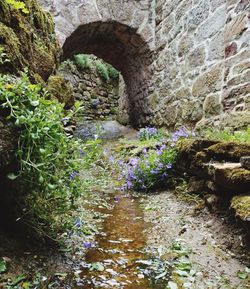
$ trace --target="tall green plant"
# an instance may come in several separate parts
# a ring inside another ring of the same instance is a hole
[[[81,193],[81,183],[79,175],[80,168],[83,162],[80,152],[80,145],[77,141],[67,138],[63,129],[62,120],[64,116],[63,105],[54,100],[49,100],[45,92],[40,85],[34,85],[30,83],[27,75],[23,74],[21,79],[0,75],[0,99],[1,107],[9,112],[8,119],[12,120],[19,129],[18,148],[16,154],[20,167],[19,172],[9,174],[9,178],[16,181],[20,185],[22,193],[16,196],[21,206],[21,212],[25,212],[30,217],[20,216],[23,220],[36,229],[39,233],[48,235],[53,238],[54,232],[58,231],[60,226],[57,221],[60,215],[71,208]]]

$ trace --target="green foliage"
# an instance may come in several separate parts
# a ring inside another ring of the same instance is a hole
[[[107,66],[108,70],[108,74],[110,78],[114,79],[114,80],[119,78],[119,71],[115,69],[112,65],[108,64]]]
[[[46,235],[52,239],[57,237],[56,235],[64,225],[62,214],[66,214],[73,207],[75,202],[81,194],[81,181],[79,172],[85,161],[81,153],[81,148],[80,143],[72,139],[67,138],[63,128],[62,120],[64,116],[63,105],[54,100],[49,100],[40,85],[34,85],[29,82],[27,75],[23,74],[21,79],[14,79],[7,76],[0,76],[0,102],[2,108],[9,111],[8,119],[13,120],[20,131],[16,155],[20,165],[20,169],[18,173],[9,174],[9,178],[16,181],[20,186],[22,193],[16,196],[21,206],[19,213],[26,212],[26,216],[20,215],[21,219],[36,230],[42,235]],[[84,148],[91,149],[95,144],[92,143]],[[96,156],[96,152],[91,157]]]
[[[219,130],[212,129],[203,131],[201,132],[201,136],[205,138],[216,140],[225,141],[231,141],[243,143],[250,143],[250,126],[245,129],[246,130],[233,131],[229,129]]]
[[[89,55],[83,54],[79,54],[74,56],[74,61],[79,68],[83,70],[86,69],[90,69],[92,66],[93,61]]]
[[[109,79],[109,73],[108,68],[102,61],[98,60],[96,62],[96,68],[97,72],[103,80],[108,81],[109,81],[110,77]]]
[[[0,274],[5,272],[7,268],[6,267],[6,262],[3,260],[1,260],[0,263]]]
[[[23,1],[11,0],[5,0],[7,4],[12,5],[10,6],[17,10],[21,10],[24,14],[29,14],[29,10],[26,7],[25,3]]]
[[[173,148],[165,148],[163,149],[152,150],[142,155],[137,164],[134,170],[130,173],[131,177],[131,181],[135,190],[147,190],[157,186],[164,181],[169,180],[172,175],[172,166],[175,161],[176,155],[176,150]]]

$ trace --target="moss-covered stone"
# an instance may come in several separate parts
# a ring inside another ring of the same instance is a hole
[[[55,38],[54,23],[51,15],[41,9],[37,1],[38,0],[26,0],[24,1],[29,12],[28,14],[24,14],[21,10],[18,10],[9,5],[4,1],[0,1],[0,47],[2,47],[7,55],[9,62],[7,62],[0,67],[0,73],[7,73],[18,74],[27,67],[32,79],[35,80],[34,74],[38,74],[45,82],[51,74],[55,70],[57,58],[59,50],[59,46]]]
[[[241,196],[236,196],[232,199],[231,204],[231,209],[232,207],[235,211],[236,215],[244,221],[250,221],[250,195],[239,195]]]
[[[201,177],[205,177],[206,175],[206,170],[203,170],[203,164],[210,160],[205,152],[205,150],[209,147],[217,143],[217,141],[209,140],[198,139],[196,140],[189,139],[185,139],[177,143],[177,156],[176,167],[178,171],[188,173],[194,174],[194,173]]]
[[[250,151],[250,145],[246,144],[241,144],[233,142],[220,142],[211,146],[207,149],[207,152],[210,158],[216,160],[235,161],[239,161],[241,157],[246,156],[248,156]]]
[[[65,108],[69,108],[73,106],[74,102],[73,90],[72,89],[70,85],[65,79],[63,76],[59,75],[54,75],[49,77],[47,89],[51,96],[57,98],[61,103],[65,103]]]
[[[215,164],[213,165],[214,169],[212,174],[215,182],[217,184],[221,187],[226,188],[237,193],[250,192],[250,171],[242,168],[241,169],[240,164],[232,163],[227,163],[223,164]]]

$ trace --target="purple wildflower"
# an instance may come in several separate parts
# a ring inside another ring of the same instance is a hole
[[[72,180],[77,176],[79,176],[79,173],[75,171],[73,171],[70,175],[70,180]]]
[[[77,218],[75,221],[75,226],[79,228],[82,226],[82,222],[80,218]]]
[[[166,168],[171,169],[172,168],[172,164],[170,163],[166,165]]]
[[[87,249],[90,249],[91,248],[93,244],[89,242],[85,241],[84,243],[83,241],[83,247]]]
[[[87,155],[86,152],[85,152],[81,149],[80,148],[80,153],[81,157],[85,157]]]
[[[136,158],[131,158],[129,162],[130,165],[135,166],[138,164],[138,159]]]

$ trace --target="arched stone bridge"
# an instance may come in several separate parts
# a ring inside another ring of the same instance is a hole
[[[39,0],[45,9],[49,10],[55,17],[57,35],[64,51],[64,59],[71,57],[74,53],[92,53],[110,63],[121,71],[127,86],[130,120],[134,125],[151,124],[159,126],[167,126],[171,128],[182,125],[204,127],[208,126],[229,127],[243,127],[250,124],[250,86],[249,82],[250,34],[250,7],[249,0],[115,0]]]
[[[42,5],[55,16],[56,30],[60,42],[63,48],[63,58],[66,59],[77,53],[81,53],[94,54],[111,64],[121,72],[126,83],[129,100],[129,112],[131,122],[137,125],[142,123],[150,112],[147,102],[147,96],[149,95],[153,73],[152,72],[153,53],[155,46],[155,8],[154,1],[150,0],[145,0],[141,1],[135,0],[130,1],[122,0],[53,0],[41,0]]]

